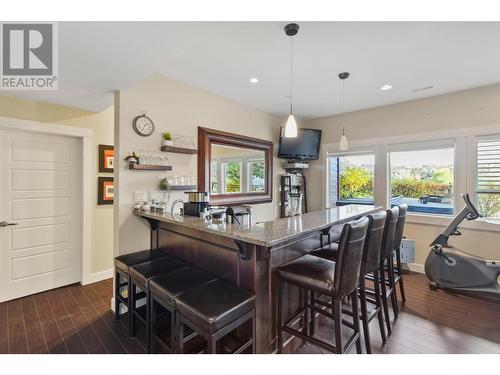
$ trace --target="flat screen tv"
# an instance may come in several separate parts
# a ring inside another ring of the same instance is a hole
[[[282,127],[281,131],[278,152],[278,158],[301,160],[316,160],[319,158],[319,154],[321,139],[321,130],[315,129],[310,129],[298,128],[298,136],[295,138],[284,138],[284,130]]]

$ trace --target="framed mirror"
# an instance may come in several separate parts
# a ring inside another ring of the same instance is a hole
[[[198,191],[210,191],[210,201],[216,204],[225,205],[248,204],[272,202],[272,169],[273,147],[272,142],[225,132],[199,127],[198,132]]]

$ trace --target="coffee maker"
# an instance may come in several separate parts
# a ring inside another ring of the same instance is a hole
[[[297,172],[295,173],[290,172],[282,175],[280,179],[280,205],[281,217],[289,217],[299,215],[307,212],[306,189],[306,185],[305,178],[302,174]]]
[[[208,208],[209,204],[209,192],[186,192],[187,197],[187,201],[184,202],[183,207],[183,211],[184,215],[194,216],[198,217]]]

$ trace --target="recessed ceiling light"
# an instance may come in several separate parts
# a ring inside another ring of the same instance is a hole
[[[254,77],[255,78],[251,78],[250,81],[251,83],[255,84],[259,82],[259,79]]]
[[[385,91],[392,89],[392,86],[388,84],[383,85],[380,89],[380,90]]]

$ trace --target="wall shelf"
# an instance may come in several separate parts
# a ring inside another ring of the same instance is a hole
[[[198,187],[197,185],[172,185],[168,188],[172,191],[192,191],[192,190],[196,191]]]
[[[195,149],[186,148],[171,146],[161,146],[161,151],[166,152],[182,154],[197,154],[199,150]]]
[[[132,170],[140,170],[159,171],[170,171],[172,170],[172,166],[157,165],[135,164],[129,164],[129,169]]]

